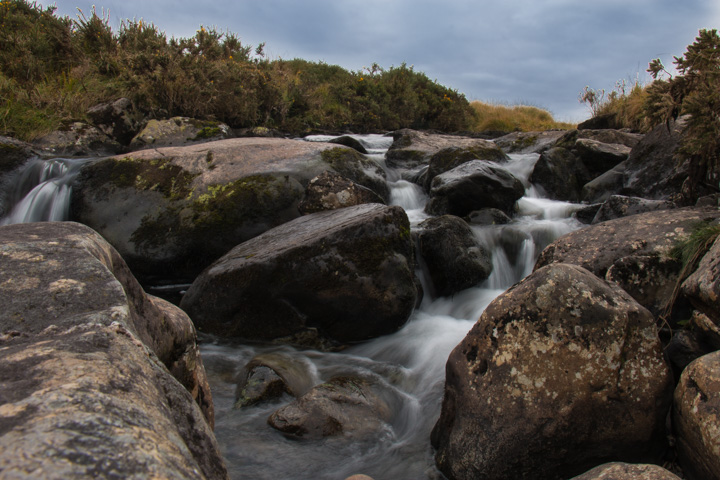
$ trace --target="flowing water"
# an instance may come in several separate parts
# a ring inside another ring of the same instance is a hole
[[[539,198],[528,179],[538,155],[511,155],[511,161],[504,165],[525,183],[527,195],[517,202],[517,214],[508,225],[471,226],[476,238],[492,254],[493,272],[484,283],[449,297],[431,298],[427,295],[404,327],[396,333],[351,347],[341,352],[327,353],[284,346],[277,347],[242,345],[207,336],[201,336],[201,351],[212,389],[216,415],[215,431],[232,479],[343,479],[353,474],[364,473],[376,479],[408,480],[443,478],[435,468],[429,435],[439,415],[443,392],[445,363],[452,349],[461,341],[489,303],[506,289],[530,273],[540,251],[554,239],[581,226],[570,216],[578,206]],[[344,437],[330,437],[320,441],[288,438],[268,426],[267,419],[276,409],[292,400],[286,396],[274,402],[238,409],[233,408],[237,380],[245,364],[260,353],[281,352],[303,367],[316,385],[338,375],[356,375],[375,380],[386,392],[384,399],[392,408],[391,420],[373,436],[350,440]],[[14,205],[10,213],[0,220],[0,224],[67,219],[71,184],[84,160],[57,159],[49,161],[31,161],[24,172],[13,180],[14,190],[6,199],[8,205]],[[391,193],[390,203],[405,208],[413,228],[429,216],[422,211],[428,197],[420,187],[404,179],[400,173],[384,166],[384,155],[393,138],[377,135],[356,136],[367,147],[370,156],[385,168]],[[315,136],[309,140],[323,141],[334,137]],[[419,271],[420,280],[427,286],[430,281]]]

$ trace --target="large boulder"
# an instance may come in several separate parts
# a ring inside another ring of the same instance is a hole
[[[677,207],[674,203],[668,200],[651,200],[642,198],[619,195],[611,195],[603,204],[592,221],[593,224],[600,223],[605,221],[646,212],[671,209]]]
[[[275,228],[234,248],[203,272],[187,291],[181,303],[200,330],[220,335],[259,341],[274,341],[302,344],[323,348],[322,340],[344,343],[360,341],[396,331],[406,322],[415,305],[417,296],[413,268],[413,250],[408,218],[400,207],[389,207],[379,204],[366,204],[358,206],[307,215]]]
[[[45,223],[0,226],[0,254],[3,264],[0,274],[2,310],[0,314],[0,415],[3,427],[0,431],[0,469],[4,475],[20,478],[228,478],[211,427],[213,420],[212,400],[197,345],[195,330],[188,317],[175,306],[145,294],[115,250],[97,234],[79,223]]]
[[[60,156],[83,156],[83,157],[112,155],[123,151],[123,147],[116,141],[108,136],[96,127],[82,122],[72,122],[55,131],[49,133],[38,138],[33,141],[33,147],[45,156],[55,157]]]
[[[619,164],[585,184],[582,188],[581,195],[582,201],[591,204],[604,202],[613,195],[618,192],[622,191],[625,179],[626,167],[626,162]]]
[[[473,232],[466,222],[459,217],[445,215],[438,217],[434,217],[421,223],[417,232],[417,245],[431,279],[435,295],[440,296],[450,295],[478,284],[487,278],[492,271],[491,255],[478,242]]]
[[[358,205],[366,203],[386,203],[383,199],[373,191],[350,180],[335,172],[327,171],[311,180],[306,189],[304,198],[298,206],[300,213],[306,214]]]
[[[631,464],[620,462],[613,462],[601,465],[581,475],[572,478],[571,480],[681,480],[678,476],[668,470],[656,465],[646,464]]]
[[[586,184],[590,176],[582,161],[565,148],[559,147],[553,147],[542,153],[536,163],[529,180],[534,185],[538,187],[545,196],[552,199],[576,202],[580,201],[582,187]]]
[[[720,352],[714,352],[695,360],[683,371],[674,396],[673,422],[676,438],[676,448],[683,471],[690,480],[716,479],[720,477]]]
[[[537,132],[514,132],[495,139],[494,141],[501,149],[507,153],[516,153],[520,154],[531,153],[540,153],[560,143],[564,142],[569,135],[574,135],[574,131],[554,130]]]
[[[355,438],[373,434],[385,428],[391,417],[392,410],[383,397],[382,391],[377,383],[364,378],[342,376],[332,378],[327,382],[315,387],[308,393],[273,413],[268,420],[270,426],[288,435],[310,439],[340,436]]]
[[[143,115],[135,110],[130,99],[126,98],[119,98],[117,100],[96,105],[90,108],[86,113],[92,124],[104,133],[118,142],[122,145],[129,145],[131,141],[140,130],[141,122]]]
[[[435,215],[451,214],[462,217],[475,210],[489,207],[499,209],[507,213],[512,213],[516,201],[523,196],[525,189],[521,181],[506,169],[492,162],[473,160],[435,177],[432,182],[430,192],[431,198],[426,207],[426,212]]]
[[[459,148],[472,148],[476,154],[481,156],[477,158],[492,158],[496,160],[504,160],[505,156],[493,142],[482,139],[450,135],[436,134],[406,129],[402,129],[393,133],[394,142],[386,154],[386,161],[389,166],[400,168],[411,169],[427,164],[431,157],[443,149],[452,147]]]
[[[580,138],[575,142],[574,151],[578,158],[582,160],[590,175],[590,178],[594,178],[614,167],[628,158],[631,148],[622,144],[610,144],[591,139]]]
[[[446,365],[446,383],[441,415],[432,433],[438,467],[450,480],[473,479],[567,478],[611,460],[651,463],[660,458],[665,442],[665,420],[671,399],[672,377],[665,363],[653,316],[618,287],[606,283],[580,267],[560,263],[540,269],[493,301],[465,338],[452,352]]]
[[[101,160],[84,166],[73,186],[70,217],[97,230],[118,250],[134,272],[144,283],[153,278],[167,278],[178,283],[189,282],[207,266],[235,246],[269,229],[300,216],[298,206],[311,179],[326,171],[335,171],[361,185],[375,189],[387,189],[383,172],[377,164],[349,148],[330,144],[267,138],[238,138],[197,145],[146,150]]]
[[[305,358],[298,358],[279,352],[271,352],[258,355],[245,365],[237,387],[235,408],[241,408],[261,402],[277,398],[286,393],[295,397],[300,397],[309,391],[314,385],[313,367]]]
[[[720,236],[714,242],[711,248],[703,257],[695,272],[688,278],[685,281],[682,286],[683,292],[696,308],[709,317],[716,325],[720,325]]]
[[[430,192],[432,181],[436,176],[472,160],[484,160],[500,162],[508,160],[507,155],[503,153],[501,149],[488,141],[488,145],[484,144],[480,146],[476,145],[467,147],[452,147],[444,148],[436,153],[430,158],[428,168],[424,180],[424,188]]]
[[[146,148],[176,147],[196,143],[201,143],[229,138],[234,135],[228,125],[215,121],[198,120],[186,117],[174,117],[161,120],[152,119],[145,126],[130,142],[130,149],[135,150]]]
[[[20,141],[10,137],[0,136],[0,177],[7,173],[16,169],[35,155],[31,145],[27,143]]]
[[[716,209],[708,209],[687,207],[673,210],[650,212],[621,218],[590,226],[570,233],[559,238],[543,250],[536,264],[536,269],[551,263],[567,263],[582,266],[603,279],[609,267],[617,260],[624,257],[643,255],[658,255],[666,253],[679,241],[690,235],[696,225],[701,222],[720,218],[720,212]]]

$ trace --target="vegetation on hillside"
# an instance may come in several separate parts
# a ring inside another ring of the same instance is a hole
[[[88,107],[123,96],[130,98],[136,107],[155,117],[184,116],[222,121],[234,128],[264,126],[298,134],[313,131],[345,131],[362,132],[394,130],[403,127],[449,131],[467,130],[474,124],[474,111],[464,96],[431,80],[424,74],[404,65],[384,69],[376,65],[358,72],[348,71],[338,66],[302,60],[267,60],[263,53],[263,44],[254,48],[243,44],[236,34],[202,26],[192,38],[168,38],[156,25],[139,20],[125,20],[115,32],[104,13],[79,14],[77,19],[55,16],[55,7],[47,7],[25,0],[1,0],[0,5],[0,132],[27,140],[60,127],[64,122],[83,119]]]
[[[629,91],[617,90],[605,98],[604,91],[586,88],[579,99],[589,104],[595,116],[605,114],[615,114],[615,122],[620,126],[639,131],[646,131],[657,125],[683,116],[687,118],[678,154],[679,160],[690,162],[689,176],[684,194],[690,200],[697,198],[699,186],[717,192],[720,178],[720,37],[717,30],[701,30],[695,40],[681,57],[673,57],[678,74],[673,76],[667,71],[659,59],[652,60],[647,71],[653,76],[653,82],[643,87],[636,82]]]
[[[556,122],[551,113],[546,110],[534,106],[520,105],[509,106],[498,104],[494,104],[477,101],[472,101],[471,105],[476,114],[476,122],[471,130],[478,131],[500,131],[504,132],[521,131],[538,131],[554,129],[561,129],[565,130],[575,128],[575,124]]]

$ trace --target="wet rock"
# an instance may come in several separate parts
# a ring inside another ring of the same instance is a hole
[[[540,189],[548,198],[565,201],[576,202],[580,201],[582,188],[591,177],[583,162],[565,148],[555,147],[549,149],[541,154],[529,179],[531,183]]]
[[[323,338],[342,343],[360,341],[396,331],[406,322],[413,309],[417,295],[412,267],[413,255],[408,219],[401,207],[389,207],[378,204],[365,204],[359,206],[317,213],[298,218],[239,245],[203,272],[188,290],[181,303],[199,329],[223,336],[232,336],[263,341],[277,340],[311,330]]]
[[[582,207],[574,212],[574,217],[579,221],[584,224],[588,225],[592,223],[592,221],[599,210],[602,206],[602,204],[593,204]]]
[[[71,218],[95,229],[117,249],[137,276],[145,283],[162,279],[175,283],[188,283],[208,265],[238,244],[299,216],[298,205],[310,180],[325,171],[334,171],[363,186],[381,184],[387,190],[380,166],[351,149],[330,144],[266,138],[240,138],[189,146],[147,150],[101,160],[84,166],[74,184],[71,202]]]
[[[457,217],[449,215],[427,219],[420,224],[417,234],[419,250],[430,275],[436,296],[448,296],[478,284],[487,278],[493,270],[490,255],[477,241],[472,231],[465,221]]]
[[[297,398],[305,394],[313,387],[314,381],[309,366],[303,361],[281,353],[266,353],[255,356],[245,367],[243,375],[237,389],[235,408],[240,408],[280,397],[284,392]]]
[[[626,168],[626,163],[621,163],[585,184],[582,189],[581,197],[584,202],[591,203],[599,203],[604,202],[614,194],[623,190],[625,178]]]
[[[220,122],[200,120],[184,117],[173,117],[168,119],[159,120],[155,119],[150,120],[145,126],[130,142],[130,150],[136,150],[148,148],[177,147],[195,143],[202,143],[230,138],[234,135],[228,125]]]
[[[93,125],[122,145],[129,145],[134,136],[139,132],[143,115],[135,110],[131,101],[127,98],[121,98],[111,102],[103,103],[92,107],[85,113]]]
[[[712,246],[703,257],[696,270],[682,285],[682,291],[695,307],[709,317],[716,325],[720,324],[720,236],[714,242]]]
[[[35,155],[30,144],[20,141],[10,137],[0,136],[0,176],[1,176],[16,169]]]
[[[511,219],[508,215],[499,209],[490,208],[486,208],[470,212],[466,218],[466,220],[470,223],[478,225],[500,225],[510,223]]]
[[[117,142],[95,127],[82,122],[73,122],[58,130],[43,136],[33,141],[33,147],[44,155],[49,156],[80,156],[87,157],[112,155],[123,151],[123,147]]]
[[[386,161],[388,166],[400,168],[413,169],[419,166],[427,164],[432,156],[441,150],[449,147],[464,148],[473,148],[477,151],[487,151],[489,155],[497,155],[504,158],[502,154],[492,142],[482,139],[449,135],[436,134],[406,129],[393,132],[394,141],[386,155]],[[484,152],[482,158],[486,158]]]
[[[711,346],[700,338],[703,335],[693,330],[675,330],[665,348],[666,355],[674,373],[674,378],[679,378],[686,367],[695,360],[718,349]]]
[[[632,148],[636,146],[642,139],[645,135],[614,129],[578,129],[577,135],[577,139],[588,139],[607,144],[617,144],[626,146]]]
[[[614,462],[601,465],[570,480],[680,480],[680,478],[673,473],[657,465],[645,464],[630,464],[618,462]]]
[[[497,479],[539,478],[555,479],[572,477],[609,460],[652,462],[659,458],[665,442],[665,419],[670,403],[672,379],[664,360],[652,315],[616,286],[608,284],[580,267],[564,264],[541,268],[493,301],[466,337],[451,353],[446,368],[446,383],[441,415],[432,433],[438,468],[450,479],[490,478]]]
[[[474,160],[463,164],[434,178],[430,192],[431,198],[426,207],[426,212],[435,215],[449,214],[463,217],[472,211],[487,207],[500,209],[506,213],[511,213],[517,200],[523,196],[525,189],[521,182],[506,169],[493,163],[478,160]]]
[[[677,242],[690,234],[698,222],[720,218],[720,210],[687,208],[645,213],[617,219],[590,226],[563,236],[553,242],[541,254],[536,264],[536,269],[551,263],[568,263],[582,266],[603,279],[608,269],[617,259],[633,255],[646,255],[667,253]]]
[[[334,172],[326,171],[311,180],[306,188],[305,196],[298,206],[299,210],[303,215],[326,210],[330,210],[368,203],[385,203],[383,199],[371,190],[360,185]]]
[[[630,197],[619,195],[611,195],[603,204],[592,221],[593,224],[599,223],[609,220],[652,211],[667,210],[677,207],[673,202],[666,200],[652,200],[635,197]]]
[[[444,148],[436,153],[430,158],[428,168],[424,178],[424,189],[430,192],[432,181],[436,176],[470,161],[475,160],[484,160],[500,162],[508,160],[507,156],[501,149],[491,142],[487,142],[487,144],[464,147],[452,147]]]
[[[583,163],[590,175],[590,178],[594,178],[614,167],[628,158],[631,148],[621,144],[607,144],[596,140],[579,138],[575,143],[574,151],[577,156]]]
[[[197,345],[194,327],[187,316],[175,306],[145,294],[115,250],[91,229],[69,221],[0,226],[0,255],[3,265],[0,275],[2,310],[0,314],[0,415],[3,427],[0,431],[0,467],[5,475],[37,479],[39,472],[52,472],[52,478],[142,477],[183,478],[228,478],[211,427],[213,420],[212,399]]]
[[[336,377],[316,387],[309,392],[290,404],[273,413],[268,420],[270,426],[286,434],[309,439],[319,439],[327,437],[343,436],[355,438],[374,433],[384,428],[391,417],[391,410],[372,381],[356,377]]]
[[[634,255],[621,258],[614,262],[607,271],[605,278],[607,281],[616,283],[639,303],[646,308],[658,319],[662,317],[667,321],[671,321],[671,312],[666,310],[670,307],[669,302],[671,300],[681,272],[682,264],[677,260],[659,255]],[[685,302],[675,305],[675,310],[685,306],[684,313],[690,313]]]
[[[368,154],[368,152],[365,148],[360,141],[350,136],[343,136],[327,141],[330,143],[342,145],[352,148],[362,154]]]
[[[714,352],[695,360],[684,370],[674,394],[673,421],[676,439],[676,448],[683,471],[689,479],[695,480],[720,478],[720,437],[718,433],[720,426],[720,352]]]
[[[540,153],[545,150],[564,140],[568,134],[573,134],[571,132],[560,130],[550,130],[538,132],[514,132],[495,139],[494,141],[505,153]]]

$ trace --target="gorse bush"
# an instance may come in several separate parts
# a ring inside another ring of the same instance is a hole
[[[358,72],[351,72],[337,66],[301,60],[266,60],[262,44],[255,48],[243,44],[235,34],[201,26],[191,38],[168,38],[156,25],[140,20],[124,20],[114,32],[104,11],[80,12],[76,20],[55,16],[55,9],[23,0],[1,0],[0,8],[0,131],[28,140],[56,128],[66,121],[81,120],[89,106],[123,96],[130,98],[136,107],[155,117],[180,115],[222,121],[235,128],[261,126],[276,128],[298,134],[321,130],[366,132],[389,130],[405,127],[451,131],[468,129],[474,121],[474,112],[464,96],[435,82],[404,64],[385,70],[376,65]]]

